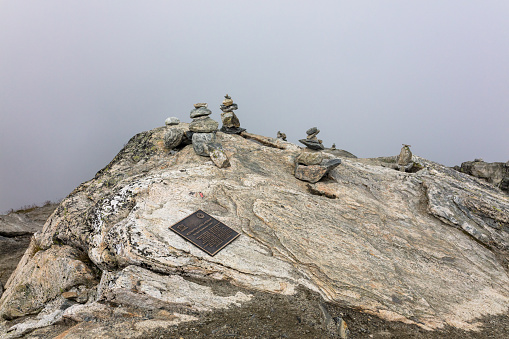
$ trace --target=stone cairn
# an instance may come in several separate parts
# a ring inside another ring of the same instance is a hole
[[[316,136],[320,131],[315,126],[307,131],[307,138],[298,140],[306,146],[296,159],[296,165],[294,174],[297,179],[314,183],[318,182],[322,178],[341,163],[341,160],[337,158],[325,158],[323,153],[321,152],[324,148],[322,141],[317,139]]]
[[[215,165],[221,169],[230,165],[229,160],[220,143],[216,142],[216,134],[219,123],[209,117],[209,115],[213,113],[207,108],[207,103],[198,103],[194,105],[195,108],[190,112],[190,116],[193,120],[189,125],[189,129],[192,134],[192,143],[194,151],[201,156],[210,156]]]
[[[322,140],[317,139],[317,134],[321,131],[316,127],[312,127],[306,131],[307,137],[306,139],[301,139],[298,141],[304,144],[304,145],[313,150],[323,150],[324,148],[323,143],[322,145]]]
[[[287,141],[287,137],[286,134],[279,131],[277,133],[277,139],[280,139],[284,141]]]
[[[233,103],[233,101],[227,93],[220,108],[223,113],[221,113],[221,117],[223,126],[221,128],[221,132],[232,134],[239,134],[246,130],[240,127],[240,122],[234,111],[238,109],[237,104]]]
[[[412,153],[410,149],[411,145],[409,145],[403,144],[403,146],[397,159],[397,169],[403,172],[409,171],[413,166],[414,164],[412,160]]]

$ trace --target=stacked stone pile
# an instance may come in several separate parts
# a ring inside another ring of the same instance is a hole
[[[195,108],[190,113],[190,117],[194,120],[189,125],[189,130],[193,132],[192,139],[193,148],[198,155],[205,156],[209,156],[210,154],[208,145],[216,142],[216,132],[219,124],[208,116],[213,113],[207,108],[207,103],[198,103],[194,105]]]
[[[221,117],[223,126],[221,128],[221,132],[232,134],[239,134],[246,130],[240,127],[240,122],[234,111],[238,109],[238,105],[234,103],[230,96],[227,93],[220,108],[222,110]]]
[[[313,150],[323,150],[324,148],[323,143],[322,145],[322,140],[317,139],[316,135],[321,131],[316,127],[312,127],[306,131],[307,137],[306,139],[302,139],[298,140],[305,145],[309,148]]]
[[[277,134],[277,139],[280,139],[284,141],[287,141],[287,137],[286,134],[280,131],[278,131]]]
[[[295,176],[297,179],[314,183],[318,182],[322,178],[331,170],[341,164],[341,160],[336,158],[331,159],[327,159],[321,151],[324,147],[321,140],[317,139],[316,135],[320,132],[318,128],[314,127],[306,131],[308,138],[299,140],[302,143],[307,146],[296,159]]]

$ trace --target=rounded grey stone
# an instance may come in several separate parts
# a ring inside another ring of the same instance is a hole
[[[311,127],[313,128],[308,129],[306,132],[307,135],[317,134],[321,131],[316,127]]]
[[[165,124],[168,125],[177,125],[181,122],[180,121],[177,117],[169,117],[165,120]]]
[[[164,143],[166,148],[171,149],[172,149],[180,145],[182,141],[184,133],[183,131],[177,128],[169,128],[166,132],[164,136]]]
[[[194,133],[192,136],[192,142],[193,148],[196,153],[197,154],[203,156],[209,156],[210,154],[209,148],[208,145],[216,142],[216,134],[214,133]]]

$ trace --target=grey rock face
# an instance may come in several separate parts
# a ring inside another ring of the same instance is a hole
[[[166,147],[171,150],[175,148],[180,145],[183,139],[184,133],[181,129],[175,128],[169,128],[165,134],[164,137],[164,142]]]
[[[508,185],[509,179],[509,168],[506,163],[501,162],[489,163],[482,161],[470,161],[462,163],[460,169],[458,170],[462,172],[484,180],[498,187],[508,193],[509,193]]]
[[[180,121],[178,118],[174,117],[170,117],[166,119],[165,122],[166,125],[177,125],[181,122]]]
[[[196,153],[197,154],[203,156],[209,156],[210,154],[208,145],[216,142],[216,133],[194,133],[192,136],[192,142],[193,148]]]
[[[189,130],[195,133],[210,133],[216,131],[217,131],[218,126],[218,122],[208,117],[204,118],[206,119],[196,119],[192,122],[189,125]]]
[[[191,118],[195,118],[203,116],[207,116],[212,114],[211,110],[205,107],[201,107],[191,110],[190,115]]]
[[[194,139],[204,134],[193,134],[193,147],[188,146],[170,156],[163,142],[166,126],[139,135],[131,140],[112,162],[93,179],[80,185],[60,205],[41,231],[11,277],[0,300],[0,315],[18,318],[20,324],[27,324],[44,307],[78,284],[97,289],[96,300],[72,306],[64,314],[81,323],[69,329],[68,337],[101,337],[118,331],[117,337],[159,337],[159,329],[185,328],[188,320],[193,328],[219,312],[243,313],[257,296],[272,296],[265,305],[284,296],[286,304],[292,304],[300,293],[329,305],[348,305],[386,320],[415,325],[431,330],[447,326],[475,330],[481,317],[504,314],[509,307],[509,276],[503,260],[509,239],[509,201],[500,190],[481,180],[415,156],[425,168],[415,174],[399,172],[370,163],[368,159],[343,159],[341,165],[329,171],[330,180],[309,184],[296,179],[293,174],[295,160],[301,151],[297,146],[278,139],[249,135],[251,141],[237,135],[211,134],[208,143],[216,140],[228,155],[231,167],[220,169],[208,159],[194,154]],[[241,234],[238,238],[212,258],[168,228],[200,208]],[[325,171],[334,164],[324,160],[318,168]],[[143,151],[144,162],[134,162],[133,157]],[[1,335],[7,331],[0,322]],[[252,331],[259,337],[255,322]],[[328,337],[323,333],[311,337]],[[115,179],[114,185],[104,185]]]

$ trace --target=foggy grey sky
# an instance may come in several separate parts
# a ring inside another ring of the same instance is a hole
[[[47,1],[0,0],[0,211],[62,198],[108,163],[134,134],[163,125],[166,117],[175,116],[190,123],[189,112],[195,102],[208,102],[215,120],[220,121],[219,105],[227,92],[239,106],[237,113],[243,127],[250,132],[275,137],[278,130],[285,132],[292,143],[304,137],[307,129],[316,125],[321,131],[319,137],[328,148],[332,143],[361,157],[398,155],[402,143],[410,144],[414,154],[450,166],[480,157],[489,162],[509,160],[509,1],[407,1],[275,1]]]

